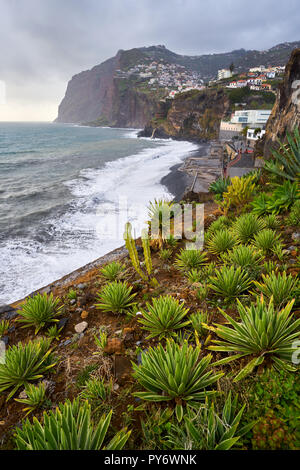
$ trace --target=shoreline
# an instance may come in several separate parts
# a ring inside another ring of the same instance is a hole
[[[66,274],[60,278],[55,280],[44,286],[42,286],[30,293],[23,298],[14,301],[8,304],[0,305],[1,312],[0,315],[0,320],[5,314],[5,308],[10,306],[15,307],[22,303],[28,297],[38,294],[49,293],[63,287],[80,284],[98,272],[101,266],[109,262],[120,260],[128,255],[124,244],[114,250],[110,251],[88,263]],[[171,167],[169,173],[161,178],[159,183],[166,187],[171,194],[173,194],[173,200],[178,203],[188,191],[192,182],[192,178],[186,173],[180,170],[181,168],[189,157],[194,156],[200,157],[205,155],[210,144],[199,144],[198,148],[191,152],[191,154],[183,159],[182,162]]]

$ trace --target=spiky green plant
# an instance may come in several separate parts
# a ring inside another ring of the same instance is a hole
[[[42,407],[46,400],[46,389],[45,384],[41,383],[36,386],[32,384],[25,384],[25,392],[28,398],[18,399],[14,400],[18,402],[27,405],[23,410],[25,413],[27,410],[27,415],[37,409]]]
[[[107,383],[102,379],[95,377],[93,377],[88,380],[84,386],[82,391],[80,393],[80,397],[88,401],[92,404],[103,402],[108,400],[113,390],[113,386],[112,381]]]
[[[278,272],[278,267],[276,263],[272,260],[270,260],[265,262],[264,262],[262,266],[262,272],[266,274],[269,274],[273,272]]]
[[[257,288],[259,292],[263,294],[267,299],[273,298],[274,306],[278,308],[282,307],[291,300],[296,297],[300,287],[300,282],[291,275],[287,276],[286,272],[280,273],[272,273],[268,275],[262,275],[262,282],[255,281],[254,284]]]
[[[164,261],[168,261],[171,257],[172,255],[172,251],[173,253],[172,249],[161,249],[159,253],[159,257]]]
[[[71,300],[76,300],[77,298],[77,294],[76,290],[72,289],[71,288],[67,294],[68,299]]]
[[[7,320],[2,320],[0,323],[0,339],[7,333],[10,327],[10,322]]]
[[[257,305],[253,304],[249,307],[244,307],[237,298],[238,311],[241,321],[237,322],[232,317],[221,310],[223,315],[231,326],[219,325],[216,328],[210,327],[222,340],[212,340],[216,344],[208,347],[209,350],[231,353],[238,353],[215,363],[220,365],[240,358],[246,356],[250,356],[250,360],[240,371],[234,379],[235,383],[251,373],[256,367],[265,363],[266,365],[271,362],[276,368],[292,371],[297,369],[291,365],[293,358],[293,354],[297,353],[298,341],[294,341],[299,337],[300,319],[295,321],[291,312],[294,302],[292,301],[285,306],[281,311],[276,312],[272,299],[267,306],[263,298],[257,299]]]
[[[134,305],[133,301],[136,295],[137,294],[131,294],[132,286],[130,286],[125,282],[120,282],[116,281],[106,285],[98,294],[97,297],[99,303],[95,304],[98,309],[108,312],[119,313],[124,313],[128,311],[128,309]]]
[[[225,216],[230,207],[234,207],[238,208],[252,200],[256,187],[256,176],[254,175],[247,176],[244,178],[235,177],[231,178],[231,183],[227,190],[223,195],[224,202],[220,204],[224,211]]]
[[[230,178],[220,178],[215,181],[216,182],[211,183],[209,187],[209,191],[217,195],[223,196],[223,193],[227,191],[228,187],[230,184],[231,183]]]
[[[283,262],[286,257],[286,253],[284,249],[284,245],[280,242],[277,242],[272,249],[272,251],[277,257],[280,262]]]
[[[143,249],[144,254],[145,264],[148,275],[149,277],[152,273],[152,269],[153,270],[151,254],[150,243],[148,233],[148,231],[144,230],[142,232],[142,238],[141,236]]]
[[[214,254],[219,255],[230,250],[237,244],[237,240],[235,235],[230,231],[226,229],[221,231],[217,231],[211,238],[210,237],[207,243],[207,247],[208,251]]]
[[[208,312],[205,312],[199,311],[189,316],[193,329],[197,332],[197,333],[199,337],[202,337],[207,335],[207,330],[204,326],[205,323],[205,325],[209,323],[210,316],[209,316]]]
[[[59,297],[54,299],[52,292],[48,297],[46,293],[42,295],[38,294],[33,297],[29,297],[18,312],[21,318],[18,318],[17,321],[25,324],[23,328],[35,326],[35,334],[48,323],[58,322],[57,318],[61,313],[63,305],[59,305],[60,301]]]
[[[276,230],[280,228],[280,221],[278,217],[274,214],[271,214],[264,217],[263,220],[265,227],[266,228],[274,230]]]
[[[268,171],[276,175],[288,180],[293,181],[299,180],[300,176],[300,134],[299,130],[296,126],[292,134],[288,132],[286,133],[287,142],[285,143],[279,140],[278,139],[279,146],[278,150],[273,149],[272,152],[273,160],[266,160],[264,168]]]
[[[30,382],[34,382],[43,377],[44,374],[56,365],[57,361],[52,354],[50,348],[51,341],[48,339],[40,339],[42,340],[30,341],[24,345],[21,343],[8,348],[5,355],[5,363],[0,364],[0,392],[3,392],[9,389],[12,389],[9,394],[7,400],[9,400],[16,392],[19,388]]]
[[[16,428],[14,438],[18,450],[121,450],[128,440],[130,433],[125,429],[119,432],[103,447],[112,416],[112,411],[109,412],[107,416],[103,415],[96,426],[93,423],[91,417],[91,406],[87,401],[82,404],[78,398],[71,402],[68,399],[65,403],[61,403],[57,409],[48,413],[44,412],[43,418],[43,422],[39,422],[34,416],[32,424],[28,419],[23,423],[22,428]]]
[[[209,286],[205,283],[203,283],[197,290],[197,297],[200,302],[207,300],[207,298],[209,294]]]
[[[176,248],[178,244],[178,239],[177,239],[172,235],[170,235],[166,240],[167,246],[171,247],[172,248]]]
[[[196,269],[192,269],[186,273],[189,283],[192,284],[200,282],[202,279],[202,275],[201,271],[200,271]]]
[[[101,275],[108,281],[112,282],[117,280],[121,277],[125,270],[125,266],[118,262],[113,262],[107,265],[100,270]]]
[[[196,412],[192,409],[188,410],[184,418],[184,426],[171,423],[171,427],[168,441],[172,449],[197,450],[229,450],[246,434],[251,430],[255,423],[254,421],[242,427],[240,423],[246,404],[241,407],[238,406],[238,395],[232,401],[231,392],[229,392],[221,414],[217,413],[214,402],[209,403],[207,399],[205,405],[200,407]]]
[[[208,228],[205,233],[205,239],[207,240],[213,235],[217,232],[221,230],[227,229],[230,225],[230,221],[227,216],[220,216],[217,220],[213,221]]]
[[[295,226],[300,226],[300,200],[297,200],[292,206],[290,212],[290,213],[286,220],[288,224],[288,225]]]
[[[300,198],[299,184],[295,182],[294,184],[289,181],[285,181],[281,186],[278,186],[270,197],[267,202],[268,211],[271,213],[277,214],[283,211],[287,211],[292,204]]]
[[[254,214],[248,213],[249,214],[244,214],[237,218],[234,224],[232,229],[236,236],[238,241],[242,244],[246,244],[250,242],[257,233],[261,231],[264,227],[264,221],[256,217]]]
[[[134,376],[137,380],[147,391],[134,393],[135,396],[144,400],[157,402],[174,400],[176,404],[176,415],[178,420],[181,421],[183,414],[183,403],[193,406],[197,404],[208,396],[214,394],[216,391],[206,390],[224,374],[220,373],[216,374],[209,367],[211,360],[211,354],[200,359],[201,353],[201,348],[189,346],[186,340],[181,347],[172,340],[167,340],[165,350],[160,343],[156,348],[150,348],[146,353],[142,353],[141,364],[139,365],[133,363],[134,372]]]
[[[270,229],[263,229],[262,231],[255,235],[254,239],[253,244],[257,249],[262,250],[263,253],[266,254],[271,252],[273,247],[280,241],[280,238],[278,234],[274,231]]]
[[[257,277],[260,271],[260,264],[263,260],[263,257],[260,251],[256,250],[253,246],[245,245],[240,245],[235,247],[230,251],[221,255],[222,261],[227,265],[233,266],[236,268],[240,267],[253,279]]]
[[[189,310],[183,307],[185,306],[179,303],[179,301],[170,296],[161,296],[158,298],[154,298],[151,305],[148,301],[146,305],[146,310],[140,318],[139,323],[143,325],[142,328],[150,333],[148,338],[152,338],[157,336],[161,339],[167,337],[174,336],[177,329],[182,328],[191,323],[185,318]]]
[[[173,202],[160,199],[155,199],[154,202],[150,202],[148,209],[149,224],[151,228],[151,240],[157,239],[159,246],[161,247],[164,241],[170,237],[171,221],[172,216],[175,216],[179,208],[175,206]]]
[[[49,327],[46,333],[46,335],[51,341],[55,340],[58,341],[60,337],[60,334],[63,328],[58,329],[57,325],[52,325],[54,326]]]
[[[268,203],[269,199],[268,195],[264,193],[261,193],[255,197],[251,203],[252,209],[252,213],[258,216],[262,216],[269,213]]]
[[[236,300],[236,297],[240,295],[246,291],[250,288],[252,282],[250,278],[248,273],[240,268],[241,267],[236,268],[233,266],[229,267],[223,266],[216,272],[214,277],[210,277],[208,285],[215,293],[217,295],[221,296],[227,302],[231,302]]]
[[[180,253],[176,256],[176,260],[174,264],[177,268],[178,269],[184,272],[188,272],[192,269],[198,269],[207,262],[207,255],[199,250],[195,250],[181,249]]]
[[[95,334],[94,336],[94,340],[97,347],[100,351],[103,351],[105,348],[107,344],[107,336],[106,332],[99,329],[98,335]],[[98,353],[93,353],[96,354]]]

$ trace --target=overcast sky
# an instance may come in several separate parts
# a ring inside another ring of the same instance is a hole
[[[275,0],[256,0],[240,2],[231,0],[217,0],[213,2],[206,0],[0,0],[0,50],[1,54],[0,77],[0,120],[52,120],[56,117],[58,105],[64,95],[68,80],[75,74],[91,67],[116,54],[119,49],[127,49],[146,45],[163,44],[169,49],[179,53],[192,55],[217,52],[225,52],[240,48],[264,50],[282,42],[300,40],[300,15],[299,0],[287,0],[279,2]],[[3,105],[3,81],[6,86],[6,99]]]

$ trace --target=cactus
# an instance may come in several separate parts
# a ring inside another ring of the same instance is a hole
[[[132,237],[131,228],[132,230],[131,224],[128,222],[125,226],[124,240],[125,240],[126,247],[129,253],[130,258],[133,266],[139,275],[143,280],[147,280],[147,276],[145,275],[141,269],[137,251],[135,243],[135,241]]]
[[[145,228],[142,232],[142,242],[144,253],[145,263],[148,274],[150,276],[152,272],[152,262],[151,255],[149,238],[148,233],[146,229]]]

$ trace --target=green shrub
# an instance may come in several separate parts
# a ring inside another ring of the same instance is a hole
[[[277,188],[267,202],[268,211],[272,213],[277,214],[283,211],[287,211],[292,204],[300,197],[298,183],[292,183],[289,181],[285,181],[282,185]]]
[[[19,343],[8,348],[5,355],[5,363],[0,365],[0,392],[6,391],[8,389],[13,388],[6,399],[8,400],[13,396],[20,387],[24,386],[29,382],[37,381],[38,379],[42,378],[45,373],[56,365],[56,361],[51,353],[49,339],[43,339],[39,341],[30,341],[25,345]]]
[[[270,253],[275,245],[279,242],[280,238],[276,233],[276,232],[270,229],[264,229],[254,237],[253,245],[258,249],[263,251],[262,252],[265,254]]]
[[[219,255],[230,250],[237,244],[237,240],[234,234],[230,231],[226,229],[225,230],[219,231],[218,231],[210,238],[209,239],[207,243],[207,247],[208,251],[214,254]]]
[[[217,345],[209,346],[210,350],[231,353],[238,353],[218,362],[220,364],[230,362],[245,356],[253,357],[241,370],[234,379],[235,382],[242,379],[253,371],[256,367],[271,362],[278,369],[282,369],[290,371],[297,370],[291,365],[293,354],[297,352],[296,340],[299,336],[300,319],[295,321],[291,312],[293,305],[293,301],[288,304],[280,311],[276,313],[272,300],[267,306],[263,298],[257,300],[257,305],[253,304],[249,307],[244,307],[237,298],[238,309],[241,321],[238,323],[229,315],[222,311],[222,313],[231,327],[223,325],[219,325],[213,330],[222,340],[212,340]]]
[[[121,277],[125,270],[125,266],[118,262],[113,262],[103,267],[100,271],[101,275],[108,281],[113,282],[111,281],[115,281]]]
[[[262,262],[263,258],[262,254],[253,247],[251,246],[240,245],[235,247],[230,251],[221,255],[221,257],[224,263],[234,267],[235,268],[242,268],[248,274],[251,279],[255,279],[258,275],[260,271],[260,263]]]
[[[58,329],[57,325],[52,325],[54,326],[49,327],[46,333],[46,335],[51,341],[56,340],[58,341],[60,337],[60,333],[62,330],[62,328]]]
[[[234,266],[229,267],[223,266],[216,272],[214,277],[210,277],[208,286],[216,293],[214,294],[221,296],[226,302],[230,302],[234,301],[237,297],[250,288],[252,282],[247,272],[243,270],[239,267],[235,269]]]
[[[25,412],[26,410],[28,415],[29,414],[35,410],[42,407],[44,404],[46,400],[46,389],[44,384],[42,383],[41,383],[36,386],[32,384],[25,384],[25,392],[27,396],[27,398],[21,399],[15,399],[15,402],[16,401],[24,404],[28,406],[22,410]]]
[[[92,404],[97,404],[100,402],[108,401],[113,390],[113,386],[112,382],[105,383],[103,379],[92,377],[84,385],[83,389],[80,393],[80,397],[88,401]]]
[[[223,196],[223,193],[227,191],[228,187],[230,184],[230,178],[219,178],[214,182],[210,184],[209,191],[217,195]]]
[[[7,333],[10,327],[10,322],[5,320],[2,320],[0,323],[0,339]]]
[[[123,313],[127,311],[130,307],[134,305],[133,299],[137,294],[131,294],[132,288],[125,281],[124,283],[115,281],[106,285],[98,294],[97,298],[98,298],[99,303],[96,304],[96,308],[108,312],[119,313]]]
[[[68,299],[71,300],[76,300],[77,298],[77,293],[74,289],[70,289],[67,295]]]
[[[211,223],[207,230],[205,234],[206,236],[207,241],[212,235],[221,230],[227,229],[230,225],[230,220],[225,216],[220,216],[218,219]]]
[[[40,293],[33,297],[26,300],[25,304],[22,305],[21,310],[18,310],[18,314],[22,317],[16,320],[20,322],[25,324],[22,328],[34,326],[35,328],[35,334],[48,323],[56,322],[58,321],[56,317],[60,315],[62,310],[63,306],[59,306],[60,300],[59,298],[54,299],[52,292],[48,297],[46,293],[42,295]]]
[[[287,276],[285,272],[276,274],[273,272],[269,275],[262,275],[262,282],[258,282],[254,281],[255,285],[258,289],[267,299],[271,299],[273,296],[274,306],[277,307],[282,307],[291,300],[296,297],[299,292],[300,284],[298,280],[291,275]]]
[[[159,257],[164,261],[168,261],[171,257],[172,255],[172,251],[173,253],[172,249],[161,249],[159,253]]]
[[[276,230],[280,228],[280,220],[276,216],[275,214],[271,214],[264,217],[263,220],[265,227],[265,228],[269,229]]]
[[[180,304],[178,300],[176,300],[170,296],[160,296],[158,299],[153,298],[152,305],[148,301],[146,305],[148,311],[144,311],[142,316],[138,321],[144,326],[141,328],[150,332],[149,339],[158,336],[160,340],[165,337],[175,336],[175,330],[182,328],[190,323],[186,318],[185,318],[189,310],[184,308],[183,304]]]
[[[221,373],[215,375],[209,367],[211,360],[211,355],[201,358],[201,348],[189,346],[186,340],[181,347],[172,340],[168,340],[164,349],[161,344],[154,348],[150,348],[146,353],[142,353],[142,358],[141,365],[133,364],[134,372],[134,376],[137,380],[147,391],[134,393],[135,396],[144,400],[158,402],[175,400],[176,404],[176,416],[180,422],[183,416],[183,403],[193,406],[197,404],[208,396],[214,394],[214,391],[209,391],[206,389],[216,382],[223,374]]]
[[[257,233],[261,231],[264,227],[264,222],[260,219],[258,219],[255,215],[251,214],[246,214],[242,215],[238,218],[236,220],[233,226],[233,231],[236,236],[238,241],[242,244],[246,244],[250,242]]]
[[[103,447],[112,416],[112,410],[107,416],[103,415],[95,427],[91,419],[91,406],[87,401],[83,404],[77,399],[72,402],[68,400],[64,403],[59,405],[54,412],[44,413],[43,418],[43,423],[39,422],[34,416],[32,424],[28,419],[23,423],[22,428],[16,428],[15,435],[15,441],[18,450],[99,450],[103,449],[108,450],[121,450],[126,443],[130,435],[125,429],[119,432]]]
[[[202,272],[196,269],[191,269],[191,270],[187,272],[187,277],[190,284],[198,283],[201,281],[202,277]]]
[[[199,337],[207,336],[208,332],[204,325],[202,324],[208,324],[209,322],[210,317],[208,313],[206,312],[202,312],[200,311],[190,315],[190,318],[191,324],[193,328],[197,333]]]
[[[268,205],[267,205],[269,198],[266,193],[261,193],[255,197],[251,203],[252,209],[252,213],[258,216],[262,216],[269,213]]]
[[[256,422],[250,423],[243,427],[239,425],[246,405],[238,407],[238,395],[232,400],[230,391],[225,403],[221,414],[217,413],[214,403],[210,403],[206,402],[205,406],[201,406],[198,411],[188,410],[184,418],[184,426],[181,426],[172,424],[170,432],[169,442],[171,449],[196,450],[229,450],[239,441],[241,437],[249,432]]]
[[[176,258],[175,265],[179,270],[184,271],[186,272],[191,270],[192,269],[198,269],[204,264],[207,262],[207,258],[205,253],[204,253],[199,250],[192,250],[182,249]]]
[[[207,300],[207,298],[209,294],[209,287],[206,283],[202,283],[204,284],[198,288],[197,291],[197,297],[200,303],[201,302]]]

